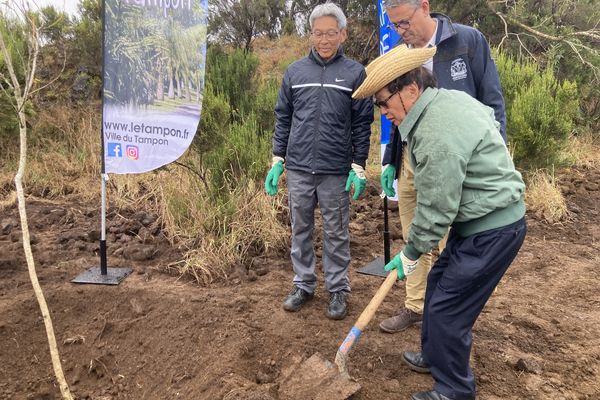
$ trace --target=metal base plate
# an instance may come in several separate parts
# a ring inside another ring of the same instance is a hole
[[[126,277],[132,272],[132,268],[107,268],[107,275],[101,275],[100,267],[92,267],[75,278],[71,282],[75,283],[88,284],[117,285]]]
[[[383,270],[385,265],[383,257],[378,257],[363,267],[358,269],[357,272],[364,274],[377,276],[386,277],[388,273]]]

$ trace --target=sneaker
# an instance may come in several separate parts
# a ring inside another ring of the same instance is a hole
[[[330,293],[329,305],[326,313],[327,317],[334,320],[339,320],[344,319],[347,314],[347,310],[346,293],[341,291]]]
[[[395,333],[403,331],[411,326],[421,322],[422,320],[422,315],[403,307],[398,315],[388,318],[381,322],[379,326],[381,331],[388,333]]]
[[[305,303],[313,298],[313,293],[309,293],[301,288],[294,286],[294,288],[290,294],[287,297],[283,304],[283,309],[290,312],[294,312],[299,311],[304,304]]]

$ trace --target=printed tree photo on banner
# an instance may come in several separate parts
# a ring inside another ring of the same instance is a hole
[[[103,122],[102,120],[105,173],[140,173],[152,170],[176,160],[184,153],[192,141],[199,122],[202,102],[207,31],[207,0],[105,0]]]

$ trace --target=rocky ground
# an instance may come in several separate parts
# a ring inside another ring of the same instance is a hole
[[[280,306],[291,286],[292,273],[288,254],[257,257],[248,271],[240,271],[227,281],[203,287],[165,273],[169,264],[180,259],[182,254],[163,237],[157,217],[143,211],[112,211],[108,217],[110,266],[131,266],[135,271],[118,286],[75,285],[69,281],[98,262],[98,205],[29,199],[28,210],[38,274],[51,312],[67,380],[77,399],[283,399],[278,389],[286,372],[318,351],[332,362],[338,346],[383,279],[356,273],[357,269],[381,254],[382,201],[374,195],[353,205],[352,220],[351,311],[344,321],[329,321],[324,315],[328,296],[321,288],[311,303],[298,313],[285,313]],[[568,222],[550,225],[533,213],[528,214],[529,234],[519,256],[506,275],[475,326],[472,358],[480,399],[600,399],[600,294],[598,290],[600,235],[600,170],[568,170],[559,177],[572,216]],[[16,206],[0,211],[0,399],[60,399],[54,378],[43,323],[25,266]],[[382,306],[350,356],[349,369],[362,388],[353,400],[408,399],[411,392],[431,388],[431,377],[410,372],[400,361],[401,351],[419,348],[419,329],[415,327],[396,335],[381,334],[376,325],[400,307],[405,290],[399,282]],[[390,214],[394,251],[401,246],[397,210]]]

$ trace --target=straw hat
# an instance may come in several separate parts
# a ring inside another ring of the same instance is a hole
[[[373,95],[395,79],[412,70],[420,66],[429,59],[436,53],[436,47],[420,48],[408,48],[405,44],[401,44],[383,55],[379,56],[366,67],[366,72],[367,76],[361,85],[354,93],[352,97],[358,99],[365,98]]]

